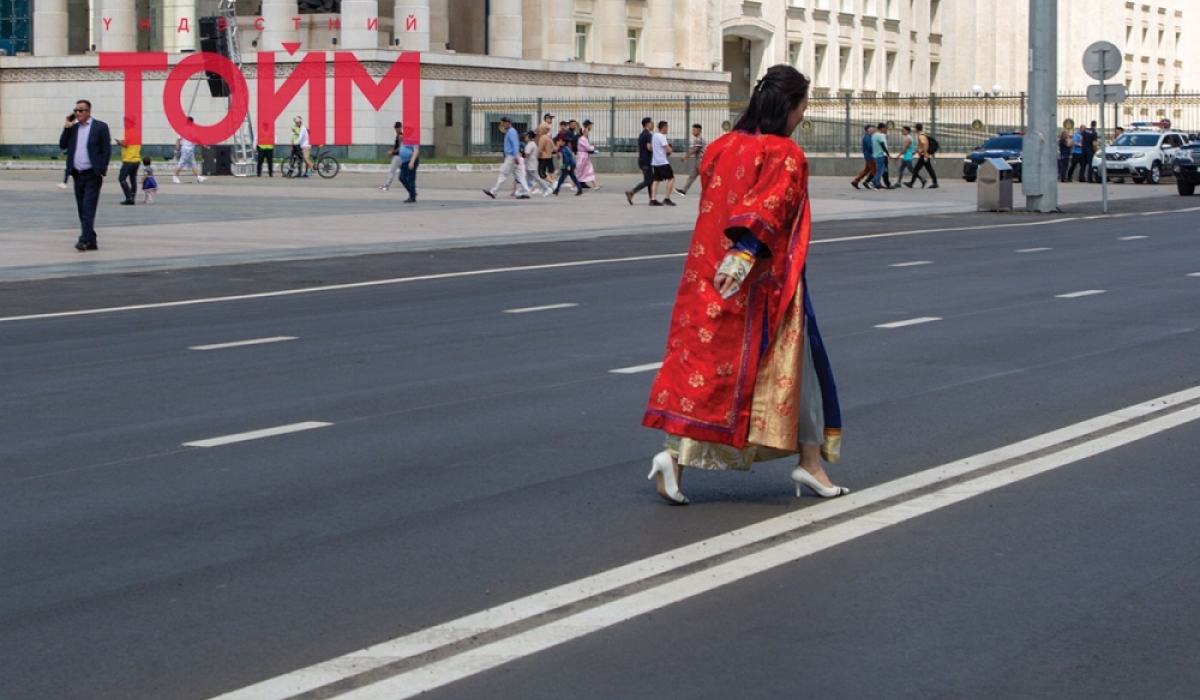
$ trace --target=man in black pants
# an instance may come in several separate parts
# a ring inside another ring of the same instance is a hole
[[[1083,166],[1080,172],[1080,182],[1099,183],[1099,177],[1092,162],[1095,155],[1097,143],[1099,136],[1096,130],[1096,122],[1092,121],[1090,127],[1082,130],[1082,144]]]
[[[91,102],[79,99],[72,114],[67,116],[58,146],[67,153],[67,161],[74,184],[74,191],[81,228],[81,234],[75,246],[78,251],[98,250],[98,243],[94,224],[101,188],[110,162],[112,141],[108,125],[91,117]]]
[[[925,169],[928,173],[932,182],[930,189],[934,189],[939,187],[936,173],[932,166],[932,162],[933,154],[929,152],[929,139],[924,133],[923,124],[918,123],[913,126],[917,134],[918,147],[916,155],[918,160],[908,187],[914,183],[922,169]]]
[[[653,155],[653,120],[649,117],[645,117],[642,121],[643,131],[639,136],[637,141],[638,161],[638,166],[643,176],[643,181],[625,194],[630,205],[632,205],[634,195],[640,190],[649,188],[654,182],[654,172],[651,164]]]

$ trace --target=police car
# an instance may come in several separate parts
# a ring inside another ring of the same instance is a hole
[[[1181,147],[1188,143],[1187,133],[1170,128],[1170,122],[1149,123],[1134,123],[1131,130],[1123,134],[1107,147],[1107,170],[1109,178],[1129,177],[1136,183],[1158,184],[1164,174],[1172,174],[1175,157]],[[1101,157],[1098,151],[1093,160],[1093,166],[1098,172],[1101,166]]]
[[[1015,133],[1002,133],[990,139],[965,157],[963,163],[963,178],[968,182],[975,182],[978,169],[986,159],[995,158],[1003,159],[1012,168],[1014,181],[1020,181],[1022,172],[1022,159],[1023,135]]]

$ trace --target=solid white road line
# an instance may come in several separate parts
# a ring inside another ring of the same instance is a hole
[[[1052,248],[1046,247],[1038,247],[1034,248],[1021,249],[1014,251],[1020,253],[1030,253],[1048,251],[1052,250]]]
[[[206,351],[231,348],[254,345],[265,344],[296,340],[298,337],[284,336],[271,337],[217,344],[190,346],[189,350]]]
[[[1186,276],[1200,277],[1200,272],[1195,272],[1197,273],[1188,273],[1188,275]]]
[[[889,266],[894,267],[903,267],[918,266],[932,264],[932,261],[926,261],[916,261],[900,263],[892,264]]]
[[[211,447],[258,439],[329,426],[333,423],[310,421],[236,434],[185,443],[182,444],[186,447]]]
[[[876,325],[875,328],[892,329],[938,321],[943,320],[939,317],[922,317],[912,319]]]
[[[1132,235],[1118,238],[1118,240],[1125,241],[1137,240],[1144,239],[1148,238],[1148,236],[1142,235]]]
[[[1060,298],[1069,299],[1101,294],[1105,293],[1107,290],[1084,290],[1076,292],[1058,295],[1056,295],[1056,298]]]
[[[621,374],[632,374],[655,370],[661,368],[663,363],[660,362],[609,370],[610,373]]]
[[[533,307],[522,308],[505,310],[504,313],[513,314],[519,314],[565,308],[577,307],[580,305],[576,303],[559,303],[561,304],[556,304]]]
[[[910,475],[572,582],[221,695],[213,700],[282,700],[517,623],[718,556],[728,554],[822,521],[839,518],[854,511],[948,482],[952,486],[740,558],[669,582],[670,596],[650,589],[476,649],[472,649],[338,697],[356,700],[405,697],[451,682],[697,594],[970,497],[1121,446],[1200,418],[1200,405],[1173,411],[1182,404],[1200,399],[1200,386],[1148,401],[990,451]],[[965,482],[956,483],[971,473],[1056,448],[1066,448]],[[1111,433],[1126,423],[1151,419]]]

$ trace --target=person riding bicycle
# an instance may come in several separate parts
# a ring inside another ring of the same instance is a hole
[[[305,172],[299,177],[307,177],[312,174],[314,170],[312,162],[310,158],[311,147],[308,130],[303,124],[303,120],[300,116],[296,116],[294,120],[294,125],[292,129],[292,155],[303,159],[305,166]]]

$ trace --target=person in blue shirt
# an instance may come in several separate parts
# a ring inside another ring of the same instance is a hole
[[[513,126],[510,118],[505,117],[501,119],[500,129],[504,136],[504,161],[496,185],[490,189],[482,189],[483,193],[494,200],[496,192],[500,190],[510,178],[515,178],[517,184],[516,197],[520,199],[531,199],[523,167],[518,167],[518,160],[521,156],[520,138],[516,130]]]
[[[1086,167],[1083,160],[1083,132],[1085,127],[1081,126],[1077,132],[1072,136],[1071,157],[1071,163],[1067,173],[1067,181],[1070,182],[1077,166],[1080,168],[1080,182],[1082,182]]]
[[[561,158],[560,176],[557,185],[552,193],[557,196],[565,180],[569,177],[574,183],[576,189],[575,196],[579,196],[583,194],[583,190],[575,174],[575,158],[572,152],[569,138],[559,134],[555,144],[560,154]]]
[[[887,181],[888,169],[887,128],[887,124],[882,122],[877,125],[875,132],[872,136],[872,154],[875,164],[875,174],[872,180],[872,185],[876,190],[891,189],[891,184]]]
[[[406,131],[402,128],[401,142],[398,153],[401,162],[399,180],[407,191],[409,196],[403,203],[413,203],[417,202],[416,179],[416,172],[419,165],[419,134],[415,134],[415,129],[410,128]],[[515,129],[508,130],[515,134]]]
[[[865,166],[861,172],[852,180],[851,184],[855,189],[859,189],[859,183],[863,181],[863,186],[869,189],[876,172],[876,165],[873,153],[873,143],[874,125],[866,125],[864,128],[865,133],[862,139],[862,150],[865,162]]]

